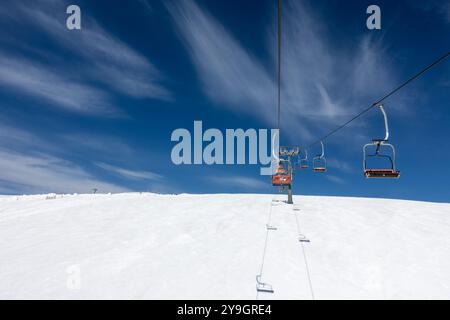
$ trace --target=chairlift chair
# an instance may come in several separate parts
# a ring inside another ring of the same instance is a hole
[[[396,154],[394,146],[388,142],[389,134],[388,119],[385,111],[382,104],[378,106],[384,117],[385,129],[385,139],[373,139],[371,143],[364,145],[363,152],[363,158],[364,176],[367,178],[400,178],[400,172],[396,168]],[[370,158],[383,159],[387,159],[390,164],[389,168],[368,168],[367,161]],[[391,154],[383,154],[381,149],[386,149],[386,147],[391,150]],[[376,148],[375,149],[373,154],[367,154],[368,150],[372,147]]]
[[[320,141],[321,145],[321,154],[320,154],[313,158],[313,168],[314,172],[323,173],[327,171],[327,168],[326,159],[324,155],[324,146],[322,141]]]
[[[308,157],[308,152],[305,148],[305,157],[299,159],[297,165],[296,164],[296,169],[305,169],[309,168]]]
[[[261,275],[257,275],[256,278],[256,289],[258,292],[269,293],[274,293],[274,291],[271,285],[266,283],[261,282]]]
[[[291,176],[280,162],[277,168],[276,172],[272,177],[272,185],[282,187],[291,185],[292,181],[292,177]]]
[[[281,175],[277,174],[277,175],[272,176],[272,185],[274,186],[278,186],[282,187],[291,185],[292,181],[292,179],[290,175],[285,174]]]

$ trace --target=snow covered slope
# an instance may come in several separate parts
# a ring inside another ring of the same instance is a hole
[[[296,196],[294,207],[272,199],[284,200],[284,196],[262,195],[163,195],[130,193],[111,195],[67,195],[49,199],[44,195],[0,198],[0,298],[51,298],[222,299],[257,299],[255,276],[260,273],[266,236],[267,242],[261,280],[273,285],[274,294],[259,294],[258,299],[312,299],[353,298],[362,299],[433,298],[450,299],[450,204],[440,204],[394,200]],[[270,224],[278,229],[266,232],[270,212]],[[312,242],[299,242],[299,233]]]

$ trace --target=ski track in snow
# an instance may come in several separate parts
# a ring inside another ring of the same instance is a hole
[[[286,200],[282,195],[159,195],[147,193],[129,193],[109,195],[62,195],[46,200],[47,195],[21,196],[0,196],[0,299],[256,299],[313,299],[344,299],[448,299],[450,295],[450,204],[380,199],[294,196],[295,206],[271,200]],[[269,223],[278,229],[269,232],[261,280],[273,286],[274,294],[257,293],[255,277],[260,272],[270,205],[273,211]],[[73,290],[67,286],[71,265],[80,269],[80,288]],[[312,242],[299,243],[299,231]]]

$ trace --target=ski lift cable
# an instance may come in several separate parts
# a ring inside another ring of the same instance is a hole
[[[437,65],[445,60],[450,55],[449,51],[442,56],[426,67],[416,74],[388,93],[370,106],[359,113],[343,124],[337,127],[319,139],[308,145],[305,149],[308,149],[317,144],[327,139],[334,134],[342,129],[374,108],[378,106],[393,95],[424,74]]]
[[[265,239],[263,252],[262,259],[258,276],[261,277],[263,272],[265,262],[267,247],[269,234],[270,230],[267,227],[271,222],[272,213],[273,205],[273,199],[270,204],[270,206],[268,218],[266,226],[266,233]],[[258,300],[259,295],[259,291],[257,291],[256,300]]]
[[[277,40],[278,48],[278,64],[277,68],[278,68],[277,72],[278,82],[277,95],[278,95],[277,99],[278,109],[278,128],[280,131],[281,119],[281,58],[282,36],[282,0],[278,0],[278,36]]]
[[[313,288],[312,281],[310,273],[310,270],[306,254],[305,249],[303,242],[300,242],[302,249],[303,256],[305,264],[307,276],[308,278],[309,286],[311,294],[312,300],[315,300],[315,297]],[[296,223],[297,229],[298,234],[301,235],[301,232],[299,220],[297,216],[297,212],[294,212],[295,216]]]
[[[260,275],[262,274],[265,260],[266,252],[267,247],[269,230],[266,227],[266,235],[264,247],[263,253],[263,257],[262,262],[260,268]],[[269,215],[266,226],[271,224],[271,219],[273,207],[273,205],[271,201],[269,212]]]

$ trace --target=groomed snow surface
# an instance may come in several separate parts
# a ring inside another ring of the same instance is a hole
[[[450,299],[450,204],[378,199],[296,196],[294,205],[284,204],[285,195],[165,195],[131,193],[107,195],[0,196],[0,299],[256,299],[324,299]],[[257,293],[255,277],[260,273],[266,237],[267,242],[261,280],[273,286],[274,294]],[[300,233],[311,242],[299,242]],[[267,222],[278,230],[266,231]]]

